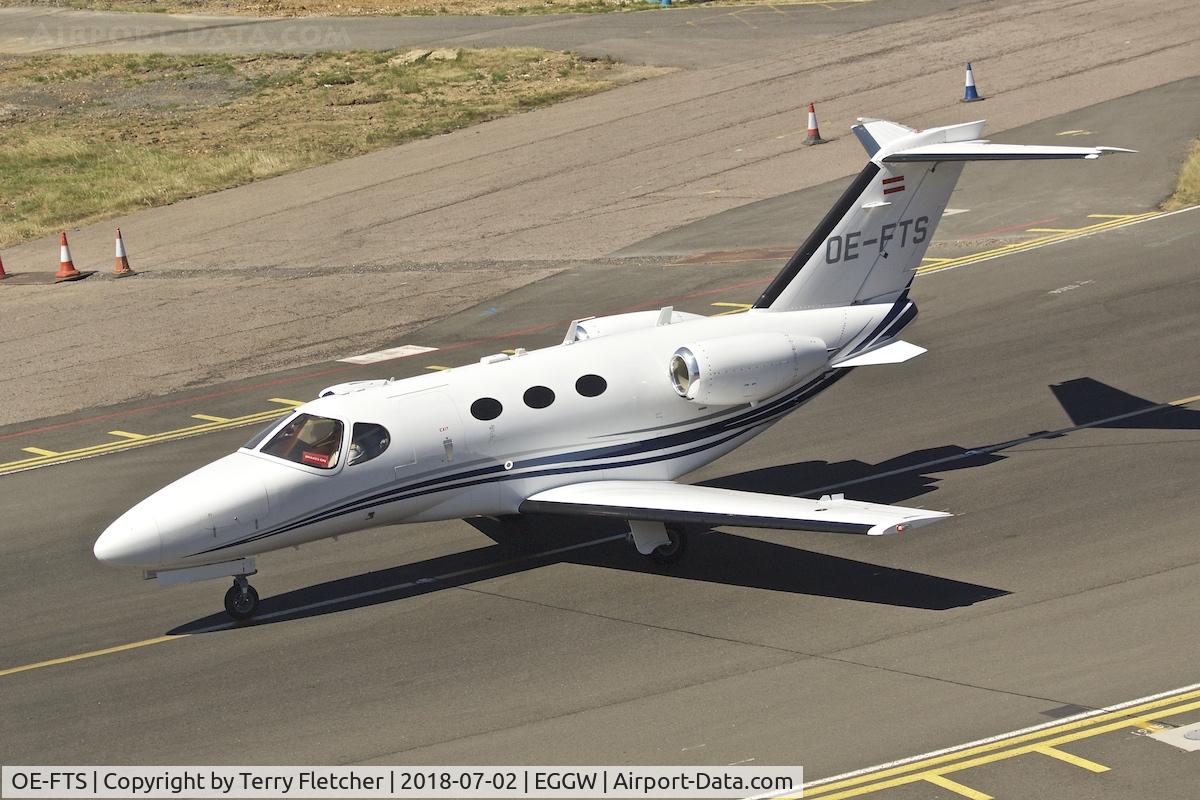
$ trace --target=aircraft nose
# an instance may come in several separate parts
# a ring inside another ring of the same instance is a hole
[[[121,517],[106,529],[95,542],[93,549],[95,557],[101,562],[116,566],[137,566],[152,567],[161,563],[161,537],[157,524],[152,516],[134,509]]]

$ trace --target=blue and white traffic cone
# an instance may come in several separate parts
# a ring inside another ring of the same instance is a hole
[[[985,99],[979,95],[976,88],[971,63],[967,61],[965,73],[965,92],[961,102],[973,102]]]

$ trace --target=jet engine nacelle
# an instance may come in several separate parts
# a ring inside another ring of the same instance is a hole
[[[681,397],[699,404],[730,405],[764,400],[825,369],[829,362],[825,341],[809,336],[797,336],[784,333],[760,333],[735,335],[688,344],[676,350],[669,361],[669,374],[675,390]]]

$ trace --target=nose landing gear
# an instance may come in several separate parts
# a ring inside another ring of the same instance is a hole
[[[234,578],[234,584],[227,592],[224,599],[226,612],[234,619],[240,621],[248,619],[254,615],[259,602],[258,592],[248,583],[246,576],[237,574]]]

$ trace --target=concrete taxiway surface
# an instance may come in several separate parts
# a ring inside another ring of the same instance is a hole
[[[0,639],[0,762],[223,763],[803,763],[817,779],[1196,683],[1200,564],[1195,476],[1200,468],[1200,389],[1195,368],[1197,211],[1155,216],[1150,198],[1171,175],[1145,161],[1144,181],[1114,202],[1107,188],[1126,185],[1139,161],[1105,160],[1028,168],[1022,178],[982,168],[966,175],[938,238],[955,244],[938,258],[1021,244],[1049,234],[1029,228],[1081,229],[1098,222],[1091,214],[1131,214],[1133,223],[924,274],[913,290],[923,314],[904,336],[930,351],[904,367],[862,369],[757,440],[690,478],[723,486],[789,493],[844,491],[851,497],[953,510],[957,517],[911,535],[878,540],[817,534],[731,530],[697,534],[687,561],[666,572],[645,564],[604,524],[535,519],[517,529],[459,522],[383,529],[264,557],[255,583],[264,598],[262,623],[234,629],[218,614],[221,582],[159,590],[94,562],[89,549],[99,529],[147,492],[241,444],[253,428],[224,430],[0,477],[0,598],[8,618]],[[743,253],[740,260],[667,256],[660,239],[640,259],[602,261],[489,300],[392,343],[439,346],[438,351],[364,368],[332,362],[151,401],[0,429],[6,462],[30,446],[61,452],[117,430],[134,436],[268,410],[354,377],[413,374],[511,347],[551,344],[571,316],[667,304],[705,313],[751,301],[780,262]],[[889,798],[974,796],[1078,798],[1185,797],[1195,783],[1194,757],[1138,732],[1200,720],[1194,694],[1180,693],[1164,704],[1076,727],[1048,729],[1039,753],[1006,753],[943,776],[917,761],[917,781],[892,785],[874,773],[859,784],[834,783],[813,796],[841,797],[860,789]],[[692,253],[776,246],[765,231],[796,226],[794,210],[823,204],[826,186],[756,209],[762,229],[740,239],[721,215],[686,232]],[[1084,128],[1107,140],[1119,118],[1103,105],[1013,132],[1016,142]],[[1186,144],[1159,113],[1155,145]],[[55,665],[43,661],[109,648],[117,650]],[[1160,88],[1156,109],[1187,85]]]
[[[1121,0],[1032,0],[952,4],[879,0],[837,9],[721,9],[493,22],[564,38],[646,20],[647,29],[709,18],[723,45],[704,45],[708,22],[677,35],[699,52],[724,48],[726,55],[709,64],[544,110],[119,219],[139,278],[115,282],[99,276],[69,287],[4,284],[0,297],[0,358],[12,366],[0,379],[9,401],[0,406],[0,422],[29,420],[258,373],[263,352],[274,354],[266,369],[321,361],[421,327],[430,297],[415,288],[437,287],[438,316],[483,302],[494,282],[507,290],[542,278],[567,262],[593,261],[716,214],[842,178],[860,169],[861,149],[846,131],[855,116],[870,114],[926,126],[987,116],[992,134],[1196,75],[1200,5],[1186,0],[1146,6]],[[48,275],[57,266],[57,239],[49,237],[4,251],[9,272]],[[81,268],[111,268],[112,222],[72,232],[73,251]],[[824,133],[836,140],[820,148],[803,148],[805,103],[818,101]],[[973,59],[986,103],[962,105],[962,61]],[[630,56],[616,32],[597,37],[595,47]],[[177,20],[134,15],[135,24],[177,25]],[[344,313],[330,315],[330,296],[345,298]],[[370,20],[369,25],[434,24],[421,21]],[[157,47],[152,36],[128,46]]]
[[[966,7],[981,0],[865,0],[818,2],[804,2],[757,6],[657,9],[629,13],[479,16],[436,16],[312,17],[300,18],[109,13],[45,7],[0,9],[0,52],[27,53],[93,52],[311,52],[326,50],[451,46],[467,47],[532,46],[575,51],[587,56],[614,57],[626,62],[689,67],[718,66],[872,27]],[[1002,0],[988,5],[1005,7],[1018,0]]]

